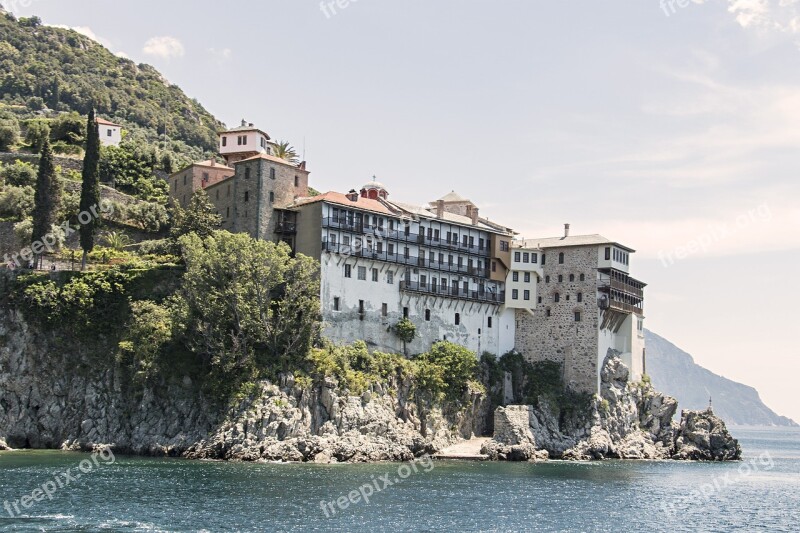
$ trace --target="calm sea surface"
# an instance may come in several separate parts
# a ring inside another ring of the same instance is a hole
[[[59,452],[13,452],[0,454],[0,531],[458,531],[800,531],[800,430],[733,428],[745,448],[746,459],[743,463],[697,464],[670,462],[634,462],[515,464],[452,462],[418,463],[415,469],[395,464],[314,466],[310,465],[265,465],[115,457],[113,463],[101,457]],[[365,504],[362,493],[373,493]]]

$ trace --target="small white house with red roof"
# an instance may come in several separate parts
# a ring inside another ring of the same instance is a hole
[[[98,128],[100,140],[103,146],[119,146],[122,140],[122,126],[101,118],[97,118],[96,121]]]

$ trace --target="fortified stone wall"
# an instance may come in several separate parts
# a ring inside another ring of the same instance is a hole
[[[548,249],[543,270],[544,279],[540,282],[538,293],[539,300],[533,315],[523,309],[516,312],[516,349],[531,362],[554,361],[563,365],[565,383],[574,390],[592,393],[597,392],[599,375],[598,360],[598,329],[599,311],[597,303],[597,249],[592,247]],[[564,263],[559,265],[559,255],[564,252]],[[576,312],[580,312],[580,321],[576,321]]]

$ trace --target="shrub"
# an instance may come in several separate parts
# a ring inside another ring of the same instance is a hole
[[[453,401],[461,398],[469,382],[476,378],[478,366],[476,355],[464,347],[445,341],[434,344],[430,351],[419,355],[416,359],[427,383],[424,387],[435,396],[443,396]]]
[[[0,152],[9,152],[13,150],[19,142],[20,138],[20,129],[18,121],[15,118],[11,117],[10,118],[0,119]]]
[[[167,225],[169,220],[166,208],[162,205],[150,202],[141,202],[128,207],[128,218],[134,221],[144,230],[151,232],[157,232]]]
[[[22,187],[6,186],[0,193],[0,217],[5,217],[20,221],[31,216],[34,205],[34,189],[29,186]]]
[[[7,185],[19,187],[23,187],[27,186],[34,187],[36,182],[36,169],[32,164],[18,160],[11,164],[3,165],[0,170],[0,174]]]

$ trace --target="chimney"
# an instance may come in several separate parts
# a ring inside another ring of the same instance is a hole
[[[244,119],[242,119],[241,124],[242,127],[247,127],[247,121]]]
[[[444,210],[445,204],[446,203],[442,200],[438,200],[436,204],[436,216],[438,219],[442,219],[444,214],[445,208]]]
[[[479,208],[475,206],[473,206],[472,205],[470,214],[472,221],[473,226],[478,224],[479,216]]]
[[[252,128],[253,126],[254,128],[254,123],[249,123],[248,126]]]
[[[211,159],[210,162],[211,160],[211,165],[209,166],[214,167],[216,166],[216,162],[215,159]]]
[[[349,193],[346,195],[349,200],[353,202],[357,202],[359,197],[359,193],[353,189],[351,189]]]
[[[570,223],[569,225],[568,223],[564,225],[565,230],[564,231],[564,238],[568,238],[570,235]]]

